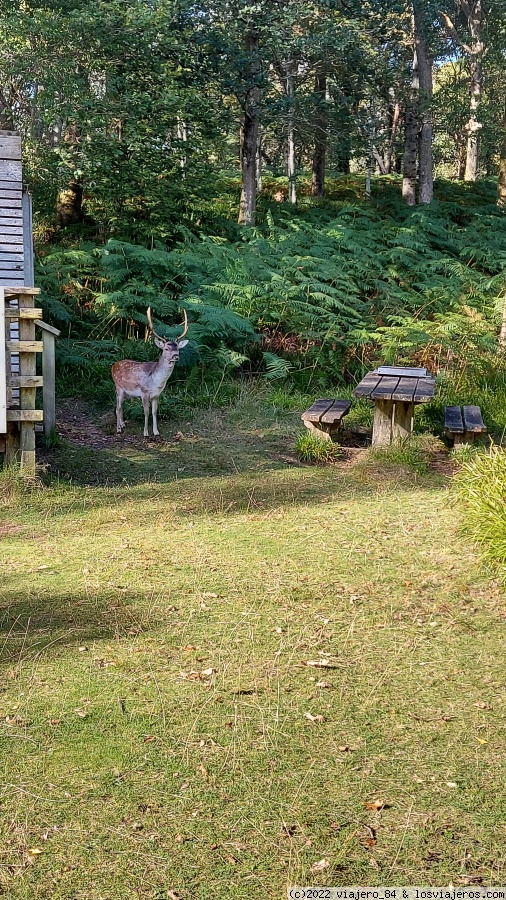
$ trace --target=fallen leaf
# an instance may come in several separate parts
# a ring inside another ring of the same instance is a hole
[[[417,783],[421,784],[423,783],[423,779],[418,776],[414,775],[416,776],[413,776],[413,781],[415,781]]]
[[[323,680],[316,683],[316,687],[323,688],[321,689],[327,688],[331,688],[331,684]]]
[[[216,671],[214,668],[210,667],[200,672],[200,675],[206,677],[212,676],[215,672]]]
[[[51,726],[55,726],[61,723],[61,719],[51,719],[50,718],[49,723]]]
[[[170,890],[166,891],[167,896],[167,900],[182,900],[181,896],[174,891]]]
[[[487,744],[489,743],[488,740],[481,738],[477,737],[476,740],[481,744]]]
[[[377,870],[378,868],[379,870],[379,865],[376,859],[372,857],[370,857],[369,860],[369,866]]]
[[[74,710],[74,711],[78,717],[83,718],[83,719],[87,717],[87,713],[85,711],[77,709]]]
[[[208,775],[208,770],[202,764],[197,767],[196,771],[203,775],[203,777],[207,779]]]
[[[38,848],[30,848],[29,847],[28,852],[30,855],[38,855],[42,853],[43,851],[42,849]]]
[[[329,861],[324,858],[319,861],[314,863],[311,867],[311,871],[314,873],[318,873],[323,871],[329,867],[330,865]]]
[[[78,648],[78,652],[88,652],[89,648],[87,646],[83,646]]]
[[[37,567],[37,569],[38,571],[43,570],[50,568],[50,566],[48,565],[41,565]],[[41,852],[40,850],[39,852]]]
[[[151,735],[149,735],[145,737],[143,741],[145,743],[153,742],[155,740],[155,736]]]
[[[184,652],[188,652],[192,651],[196,649],[195,646],[188,644],[184,646],[183,649]]]
[[[474,706],[480,709],[490,709],[490,705],[484,702],[477,702],[473,704]]]
[[[227,854],[226,857],[227,861],[231,864],[234,865],[238,862],[237,861],[233,856]]]
[[[365,808],[370,810],[377,811],[382,810],[386,805],[386,801],[378,799],[374,799],[373,801],[364,803]]]
[[[313,667],[332,667],[330,660],[326,659],[320,659],[316,660],[309,660],[305,662],[306,666]]]
[[[338,747],[338,750],[341,752],[348,752],[350,751],[350,747],[347,745],[342,745]]]
[[[446,784],[448,787],[455,788],[457,787],[457,783],[453,782],[446,782]]]

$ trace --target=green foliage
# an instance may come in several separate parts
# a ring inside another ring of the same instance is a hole
[[[348,177],[332,185],[334,199],[287,214],[285,207],[272,203],[261,225],[232,238],[193,234],[184,228],[171,250],[156,241],[151,248],[114,239],[102,246],[83,243],[71,248],[45,249],[38,263],[37,283],[42,285],[45,316],[63,330],[59,344],[60,372],[97,370],[96,383],[106,377],[112,360],[124,357],[152,359],[157,353],[147,340],[146,307],[151,305],[157,330],[171,337],[179,332],[183,308],[188,311],[190,341],[172,378],[177,381],[196,365],[213,373],[217,383],[225,373],[246,371],[287,382],[304,393],[343,390],[342,383],[356,380],[376,362],[419,363],[440,374],[440,398],[459,395],[463,402],[480,402],[474,396],[479,385],[492,426],[497,430],[506,419],[493,397],[503,373],[497,363],[497,335],[506,281],[506,216],[494,206],[473,206],[473,195],[465,188],[456,204],[457,188],[442,182],[438,189],[444,199],[429,209],[407,209],[398,203],[396,184],[378,182],[377,195],[367,207],[349,201],[349,193],[358,180]],[[417,412],[417,422],[436,428],[440,417],[437,402],[431,409]],[[487,199],[487,186],[476,186],[479,200]]]
[[[303,461],[315,465],[324,465],[335,461],[340,456],[340,449],[338,445],[332,442],[319,437],[307,431],[300,434],[295,443],[295,450]]]
[[[453,479],[453,495],[461,511],[462,532],[479,545],[485,560],[499,575],[502,580],[506,580],[506,452],[501,448],[493,447],[486,453],[477,453],[464,463]]]

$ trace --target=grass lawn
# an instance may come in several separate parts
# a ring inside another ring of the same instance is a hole
[[[324,468],[298,466],[292,451],[299,418],[247,397],[237,407],[166,425],[163,432],[179,438],[158,445],[139,442],[93,450],[66,444],[52,452],[53,479],[43,489],[6,495],[0,523],[3,574],[0,589],[2,636],[0,890],[14,900],[175,900],[284,898],[287,884],[360,885],[505,883],[506,877],[504,794],[505,738],[504,595],[480,570],[472,549],[458,538],[456,515],[447,502],[448,478],[405,460],[381,462],[365,458]]]

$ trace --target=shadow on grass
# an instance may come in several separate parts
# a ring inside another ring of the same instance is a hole
[[[20,598],[19,580],[14,576],[4,579],[4,587],[0,609],[0,665],[12,665],[34,659],[48,651],[58,653],[58,648],[71,645],[84,646],[95,641],[115,641],[135,636],[144,631],[167,625],[167,617],[177,614],[177,610],[167,601],[159,601],[152,615],[146,615],[146,594],[127,592],[119,595],[117,591],[101,591],[99,596],[91,598],[84,593],[62,593],[38,594],[29,598]]]
[[[143,526],[166,515],[168,521],[186,522],[189,516],[222,516],[230,514],[254,514],[265,515],[282,507],[299,507],[371,499],[383,495],[406,495],[419,490],[437,491],[446,486],[447,480],[442,476],[434,473],[420,474],[410,468],[373,462],[362,467],[314,466],[281,467],[215,476],[202,474],[177,480],[155,481],[148,479],[136,484],[82,486],[53,481],[46,487],[31,494],[26,506],[28,517],[37,514],[52,519],[76,513],[82,518],[81,527],[86,527],[86,519],[96,510],[107,509],[132,519],[132,523]],[[10,541],[27,540],[23,530],[7,534]],[[16,503],[16,520],[22,512],[22,505]]]

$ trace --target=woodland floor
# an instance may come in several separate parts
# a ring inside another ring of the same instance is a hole
[[[506,618],[503,592],[482,572],[472,549],[458,535],[458,519],[447,495],[451,465],[442,446],[434,441],[418,455],[398,457],[348,449],[335,467],[301,466],[292,448],[301,424],[297,413],[281,412],[250,396],[235,406],[163,424],[164,441],[143,441],[138,420],[118,440],[111,415],[92,417],[82,404],[60,406],[62,445],[44,453],[46,485],[23,494],[5,484],[0,529],[3,570],[0,598],[2,632],[0,890],[14,900],[188,900],[284,897],[287,885],[503,884],[506,879],[504,848],[505,686],[503,657]]]

